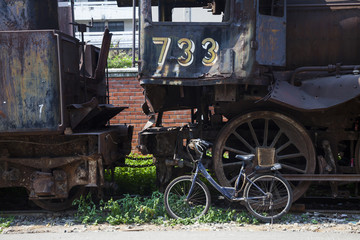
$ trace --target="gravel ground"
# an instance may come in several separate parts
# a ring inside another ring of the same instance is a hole
[[[107,224],[90,225],[78,224],[73,218],[73,213],[51,213],[40,216],[16,216],[10,227],[0,229],[1,234],[41,233],[63,233],[86,232],[92,231],[97,232],[102,231],[106,232],[123,231],[170,231],[174,230],[195,231],[224,231],[228,230],[237,231],[278,231],[301,232],[334,232],[349,233],[360,234],[360,214],[330,214],[316,213],[289,214],[286,220],[280,223],[251,225],[232,222],[223,224],[204,224],[180,225],[170,226],[169,224],[157,225],[146,224],[142,225],[135,224],[133,225],[118,225],[114,226]]]

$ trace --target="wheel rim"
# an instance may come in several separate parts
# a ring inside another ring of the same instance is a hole
[[[275,112],[265,111],[258,112],[252,112],[238,117],[227,123],[219,133],[214,151],[214,165],[216,176],[221,184],[227,186],[233,186],[236,176],[238,175],[241,163],[233,157],[237,154],[255,154],[256,147],[267,148],[274,148],[275,152],[274,161],[282,164],[283,168],[280,173],[289,174],[310,174],[315,172],[315,151],[311,140],[302,126],[287,116]],[[294,200],[298,199],[307,189],[311,182],[290,182],[293,192]]]
[[[60,211],[68,209],[72,207],[73,206],[72,204],[74,200],[80,198],[80,196],[85,194],[86,190],[85,187],[81,186],[75,186],[70,190],[68,198],[64,199],[48,199],[36,200],[32,200],[35,204],[43,209],[51,211]]]
[[[281,180],[276,177],[270,176],[260,176],[255,182],[255,184],[250,184],[246,191],[247,200],[247,204],[250,211],[255,215],[261,218],[270,219],[275,219],[283,215],[288,209],[291,200],[290,193],[285,183]],[[266,197],[260,198],[263,194],[264,191],[266,193]]]
[[[194,187],[193,191],[190,197],[186,199],[192,183],[190,179],[182,179],[170,187],[167,199],[166,199],[169,210],[172,214],[175,217],[183,219],[188,218],[196,219],[205,214],[208,200],[205,190],[203,186],[197,182]]]

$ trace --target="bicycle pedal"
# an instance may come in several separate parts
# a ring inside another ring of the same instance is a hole
[[[218,200],[224,200],[225,198],[225,197],[220,195],[219,197],[218,195]]]

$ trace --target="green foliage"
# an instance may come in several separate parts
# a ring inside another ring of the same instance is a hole
[[[140,223],[138,224],[147,223],[162,223],[164,219],[165,213],[164,205],[163,200],[163,195],[158,192],[154,192],[151,197],[147,197],[143,198],[139,196],[131,196],[127,194],[124,198],[119,200],[115,201],[111,199],[105,204],[104,209],[110,211],[106,219],[111,225],[119,224]]]
[[[145,195],[149,196],[152,192],[156,191],[156,169],[154,165],[150,167],[137,168],[127,167],[116,167],[114,170],[114,181],[118,187],[116,194],[134,194]],[[142,166],[152,164],[153,159],[148,159],[152,156],[145,156],[137,154],[132,153],[125,161],[126,165],[137,166]],[[112,180],[111,172],[107,171],[105,175],[105,180],[111,182]],[[146,159],[144,160],[131,160],[134,158],[141,159]]]
[[[314,224],[318,224],[319,222],[315,219],[311,219],[311,223]]]
[[[216,208],[211,207],[206,215],[197,220],[189,219],[169,219],[166,213],[163,200],[163,194],[156,191],[149,197],[132,196],[127,193],[122,199],[116,200],[111,199],[106,202],[100,202],[99,207],[97,207],[91,199],[91,195],[90,194],[85,197],[80,198],[80,200],[74,201],[74,205],[78,205],[78,210],[76,216],[76,220],[84,224],[97,224],[103,222],[107,222],[112,225],[123,224],[130,224],[134,223],[139,224],[149,223],[156,224],[167,224],[171,225],[180,224],[186,225],[193,224],[196,222],[205,223],[222,223],[233,222],[251,224],[258,224],[258,221],[245,212],[238,213],[235,210]]]
[[[230,209],[210,208],[207,214],[203,216],[200,218],[200,222],[207,223],[225,223],[229,222],[234,221],[238,223],[257,224],[258,222],[255,218],[250,216],[245,212],[241,212],[239,213],[234,210]]]
[[[0,217],[0,233],[2,232],[4,228],[6,228],[10,226],[14,219],[14,217],[10,217],[6,218]]]
[[[108,63],[108,68],[128,68],[132,67],[132,57],[126,52],[122,50],[114,50],[116,51],[111,51],[109,52]]]
[[[104,222],[104,218],[101,213],[102,211],[101,206],[99,210],[93,200],[90,192],[87,196],[81,196],[79,200],[74,200],[73,205],[77,205],[78,209],[76,214],[75,215],[75,219],[79,222],[83,223],[84,224],[88,224],[90,223],[95,224],[99,223]],[[103,204],[101,201],[100,206]]]

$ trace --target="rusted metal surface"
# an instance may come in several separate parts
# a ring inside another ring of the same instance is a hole
[[[272,1],[262,1],[258,0],[258,4],[262,5],[258,7],[257,15],[256,30],[256,49],[257,47],[256,55],[256,59],[258,63],[262,65],[275,66],[286,66],[286,1],[282,0]]]
[[[71,24],[70,23],[74,22],[73,15],[72,7],[70,2],[66,0],[58,0],[58,13],[59,19],[58,17],[59,25],[59,30],[64,33],[71,36],[74,36],[74,26]]]
[[[12,187],[19,186],[27,188],[30,193],[30,198],[33,199],[67,198],[69,192],[73,187],[81,185],[95,187],[103,186],[103,174],[98,172],[103,171],[104,167],[115,163],[120,164],[124,162],[126,156],[131,150],[131,146],[132,126],[123,126],[113,127],[106,130],[83,133],[79,133],[66,136],[32,136],[14,137],[0,138],[0,147],[1,151],[0,164],[0,187]]]
[[[287,29],[286,35],[287,37],[286,55],[287,67],[291,69],[306,66],[325,66],[329,64],[341,63],[345,65],[349,65],[359,63],[359,56],[354,50],[360,48],[360,36],[356,33],[360,26],[359,10],[360,6],[358,1],[353,1],[343,0],[339,1],[331,0],[316,0],[312,1],[288,0]]]
[[[107,61],[110,47],[112,34],[110,34],[109,30],[106,28],[104,32],[103,40],[102,41],[101,50],[99,54],[99,57],[97,65],[94,76],[93,77],[95,80],[100,81],[104,79],[105,73],[105,69],[107,65]]]
[[[26,0],[6,1],[0,0],[0,110],[0,187],[25,187],[29,193],[29,198],[41,207],[52,210],[61,210],[71,206],[72,201],[83,192],[84,186],[101,188],[104,184],[104,169],[123,164],[126,155],[130,153],[133,127],[125,125],[109,126],[108,121],[127,107],[118,107],[108,104],[107,89],[104,71],[111,35],[108,31],[105,32],[104,45],[100,53],[89,46],[90,58],[89,74],[80,75],[80,60],[79,51],[81,43],[76,39],[57,30],[57,1],[34,1]],[[52,30],[37,30],[43,28],[52,28]]]
[[[0,97],[2,117],[0,117],[0,132],[47,130],[50,131],[57,131],[59,123],[63,121],[60,114],[63,110],[59,108],[60,104],[59,74],[58,70],[57,41],[53,31],[20,31],[16,32],[0,32]]]
[[[12,0],[13,1],[5,0],[0,0],[0,31],[17,30],[24,30],[47,29],[59,29],[58,23],[57,0]]]

